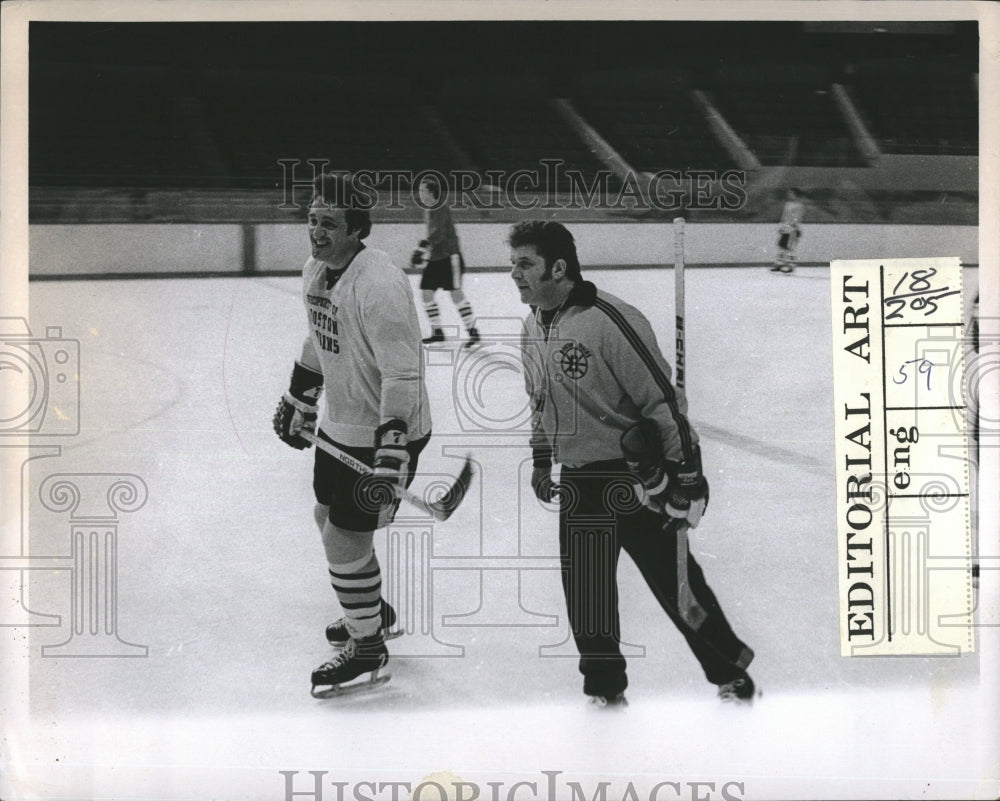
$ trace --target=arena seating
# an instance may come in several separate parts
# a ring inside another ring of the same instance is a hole
[[[521,169],[544,176],[541,159],[562,159],[554,188],[564,191],[570,187],[566,172],[576,171],[589,182],[597,171],[606,169],[584,141],[559,114],[553,106],[551,97],[524,87],[494,87],[488,92],[445,88],[436,106],[441,117],[448,125],[458,143],[477,167],[484,171],[499,170],[509,175]]]
[[[419,105],[405,93],[397,93],[390,100],[362,93],[335,92],[337,103],[329,102],[331,90],[298,87],[267,88],[235,87],[213,88],[204,99],[204,117],[208,132],[224,157],[227,175],[234,185],[265,187],[281,180],[283,175],[278,159],[328,159],[331,168],[349,170],[393,170],[434,169],[444,171],[458,168],[460,164],[456,156],[428,124],[420,112]]]
[[[226,81],[170,65],[91,65],[68,70],[50,62],[32,68],[30,92],[30,181],[33,186],[156,188],[275,188],[284,177],[278,159],[327,159],[336,168],[383,170],[457,169],[539,172],[541,159],[562,158],[562,168],[590,176],[607,166],[555,105],[556,98],[568,98],[581,117],[636,170],[733,168],[735,162],[711,130],[691,91],[704,90],[718,111],[764,165],[839,167],[866,166],[830,90],[835,76],[792,62],[772,67],[732,64],[724,74],[709,66],[657,84],[641,71],[618,70],[613,81],[574,74],[572,80],[549,74],[428,79],[396,74],[315,82],[301,72],[270,72],[270,81],[259,81],[250,70],[232,70]],[[884,63],[859,64],[842,80],[879,145],[886,153],[976,154],[978,108],[970,70],[930,62],[920,68],[897,59]],[[564,174],[556,188],[568,188]]]
[[[716,107],[763,165],[842,167],[864,166],[862,155],[851,139],[850,131],[834,101],[827,72],[791,64],[761,65],[758,71],[717,73],[704,81],[704,86]]]
[[[29,168],[31,185],[182,187],[210,185],[217,176],[207,176],[203,165],[193,156],[193,143],[179,113],[177,94],[170,92],[162,73],[150,72],[143,80],[122,73],[95,68],[96,80],[83,82],[84,76],[70,71],[51,72],[42,70],[31,73],[29,93],[29,127],[30,135]],[[39,102],[44,93],[47,102]]]
[[[852,98],[882,151],[888,153],[942,155],[975,155],[978,151],[978,122],[976,89],[971,75],[948,64],[945,59],[902,62],[877,61],[859,64],[853,71],[849,85]]]
[[[736,166],[724,147],[714,136],[701,111],[695,104],[688,89],[666,81],[659,84],[654,80],[623,82],[616,91],[605,83],[591,78],[584,81],[572,100],[579,112],[621,155],[630,166],[639,171],[655,172],[664,169],[709,169],[722,170]]]

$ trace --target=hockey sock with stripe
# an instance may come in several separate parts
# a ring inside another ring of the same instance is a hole
[[[378,633],[381,625],[381,576],[379,564],[373,551],[366,556],[353,562],[342,564],[329,564],[331,584],[343,609],[348,632],[354,638],[370,637]]]
[[[466,329],[469,330],[475,328],[476,320],[471,305],[467,299],[457,304],[457,308],[461,316],[462,321]]]
[[[432,329],[436,330],[441,327],[441,323],[439,305],[434,301],[424,303],[425,310],[431,325]]]

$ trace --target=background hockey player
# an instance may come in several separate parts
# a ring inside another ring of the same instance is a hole
[[[584,693],[598,706],[622,704],[627,683],[626,662],[621,652],[616,569],[622,547],[629,553],[663,609],[683,634],[709,680],[724,700],[750,701],[756,688],[746,670],[754,653],[734,634],[694,557],[685,552],[690,609],[679,597],[677,544],[680,528],[697,524],[708,503],[709,489],[702,473],[698,437],[687,420],[685,399],[671,386],[670,373],[647,319],[633,307],[582,279],[573,236],[557,222],[531,221],[514,225],[509,237],[513,278],[523,303],[532,306],[523,326],[522,349],[526,388],[532,403],[533,492],[543,502],[559,501],[559,539],[563,586],[572,633],[579,651]],[[552,483],[553,461],[562,464],[559,485]],[[626,463],[625,454],[637,461],[636,472]]]
[[[419,186],[421,202],[425,208],[424,215],[427,228],[427,238],[421,241],[411,257],[411,266],[423,268],[420,286],[423,304],[431,325],[431,335],[422,341],[426,343],[442,342],[445,338],[441,324],[440,310],[435,298],[436,291],[440,289],[449,292],[468,333],[467,348],[478,344],[480,337],[475,325],[475,317],[471,306],[462,288],[462,278],[465,267],[456,230],[450,210],[445,203],[440,203],[441,187],[433,180],[424,177]]]
[[[804,207],[797,189],[791,188],[787,191],[778,232],[777,251],[775,263],[771,270],[790,274],[794,268],[796,258],[795,251],[801,235],[801,224],[804,211]]]
[[[317,424],[319,394],[326,395],[318,435],[374,469],[374,475],[364,479],[350,467],[317,448],[314,467],[315,519],[321,530],[331,582],[345,616],[326,631],[332,643],[344,643],[344,650],[312,673],[313,686],[342,684],[370,672],[373,679],[388,660],[382,627],[392,625],[394,615],[381,599],[381,573],[373,548],[373,532],[390,522],[398,505],[393,487],[409,485],[431,430],[427,392],[420,373],[419,325],[407,276],[384,252],[364,246],[372,225],[367,211],[358,208],[351,182],[335,174],[325,174],[315,180],[315,195],[308,211],[308,230],[313,253],[303,266],[303,296],[309,333],[293,369],[290,386],[274,416],[274,428],[283,441],[297,449],[311,446],[300,432]]]

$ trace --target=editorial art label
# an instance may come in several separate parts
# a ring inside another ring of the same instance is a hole
[[[974,651],[973,599],[968,450],[968,416],[964,384],[964,330],[961,265],[958,258],[833,261],[831,265],[840,637],[842,656],[954,655]]]

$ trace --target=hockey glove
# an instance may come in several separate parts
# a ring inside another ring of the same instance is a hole
[[[322,390],[323,375],[296,361],[292,373],[289,390],[285,393],[278,405],[273,418],[273,426],[276,433],[285,443],[297,449],[308,449],[312,444],[298,434],[304,429],[315,431],[318,408],[317,400]]]
[[[375,430],[374,478],[385,486],[390,496],[395,497],[395,487],[405,488],[410,457],[407,447],[408,443],[408,426],[403,420],[393,419],[382,424]]]
[[[425,264],[428,259],[429,247],[429,243],[426,239],[420,241],[417,248],[413,252],[410,259],[410,263],[412,267],[418,268]]]
[[[702,473],[700,447],[696,446],[693,454],[689,459],[678,462],[666,462],[666,469],[668,479],[667,492],[664,501],[664,510],[669,516],[677,518],[686,518],[692,529],[697,526],[707,507],[709,499],[709,485]]]
[[[696,527],[707,507],[709,492],[708,485],[701,472],[700,448],[696,447],[693,456],[681,462],[664,461],[660,454],[659,436],[654,424],[648,421],[642,421],[626,431],[621,438],[622,449],[629,467],[641,482],[634,487],[643,504],[659,514],[665,514],[670,517],[685,519],[692,527]]]
[[[552,479],[551,475],[552,469],[552,462],[548,452],[536,451],[534,455],[531,485],[534,493],[538,500],[544,503],[553,503],[559,501],[559,487]]]

